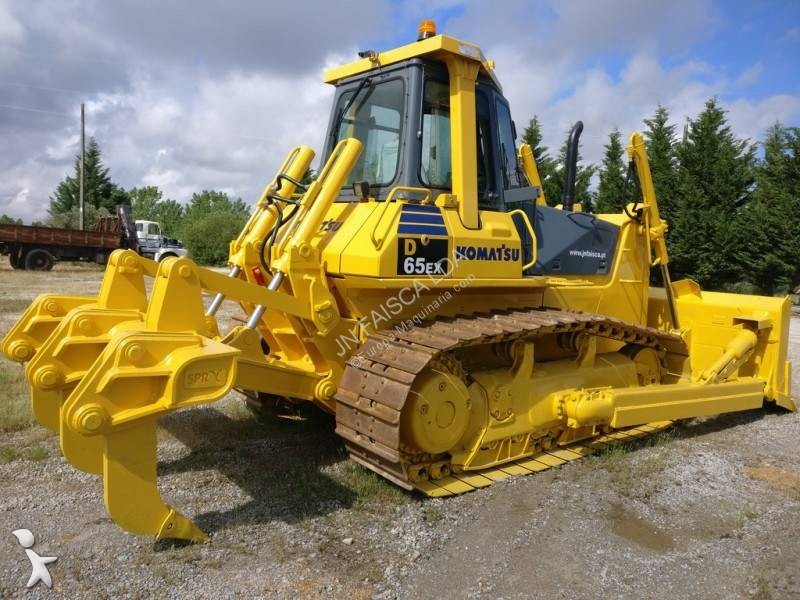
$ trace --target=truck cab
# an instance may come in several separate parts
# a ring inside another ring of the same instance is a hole
[[[160,224],[157,222],[144,220],[135,220],[135,226],[140,255],[159,261],[168,257],[185,257],[188,253],[180,241],[163,235]]]

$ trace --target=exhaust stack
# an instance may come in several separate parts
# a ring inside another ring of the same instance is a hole
[[[577,121],[570,132],[567,149],[565,171],[565,179],[563,203],[563,209],[569,211],[573,210],[575,195],[575,188],[577,172],[577,167],[579,140],[583,129],[583,125],[582,121]]]

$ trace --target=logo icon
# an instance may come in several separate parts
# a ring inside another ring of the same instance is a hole
[[[12,531],[12,533],[23,547],[32,565],[32,572],[26,586],[28,588],[33,587],[38,581],[42,581],[47,587],[52,588],[52,580],[46,565],[56,561],[58,557],[44,557],[40,556],[34,551],[30,549],[33,545],[35,540],[32,532],[26,529],[20,529]]]

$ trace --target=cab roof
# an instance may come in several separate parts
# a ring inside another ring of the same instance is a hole
[[[370,56],[351,63],[326,70],[323,82],[335,85],[345,79],[369,72],[375,69],[409,60],[415,58],[428,58],[440,61],[447,53],[472,60],[480,64],[479,73],[490,78],[499,91],[503,90],[494,72],[494,63],[486,58],[478,46],[453,37],[441,34],[393,49],[377,53],[371,53]]]

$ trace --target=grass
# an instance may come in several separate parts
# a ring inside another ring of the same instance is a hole
[[[283,563],[292,558],[292,553],[289,542],[284,534],[279,532],[275,532],[270,537],[270,545],[272,550],[272,554],[278,562]]]
[[[0,464],[6,464],[15,460],[20,456],[19,452],[15,449],[11,447],[0,447]]]
[[[674,437],[674,432],[667,430],[656,433],[638,442],[622,443],[605,448],[599,453],[597,458],[602,466],[609,474],[612,483],[619,494],[630,499],[647,500],[660,490],[663,484],[661,474],[674,461],[674,455],[664,448]],[[649,448],[649,451],[635,456],[630,456],[633,450]]]
[[[441,507],[433,504],[427,503],[424,507],[424,517],[427,522],[431,523],[435,523],[441,521],[444,517],[444,513]]]
[[[335,551],[341,543],[341,539],[338,530],[331,527],[327,527],[318,532],[321,538],[317,544],[317,549],[319,552],[324,554]]]
[[[31,461],[40,461],[45,459],[49,457],[49,453],[46,448],[40,445],[30,447],[27,451],[27,458]]]
[[[755,600],[770,600],[773,596],[771,591],[771,587],[769,582],[763,575],[759,575],[756,584],[756,588],[755,592],[752,597]]]
[[[3,409],[0,413],[0,432],[5,433],[26,429],[34,424],[34,418],[30,409],[29,398],[29,393],[23,372],[22,367],[0,358],[0,387],[5,397],[3,404]]]
[[[737,529],[741,529],[746,526],[748,522],[757,518],[762,514],[753,507],[749,506],[743,509],[738,515],[735,521]]]
[[[355,497],[353,504],[355,508],[373,507],[388,508],[409,502],[409,496],[399,488],[371,471],[357,464],[350,460],[346,460],[336,465],[332,474],[333,478],[353,493]]]

